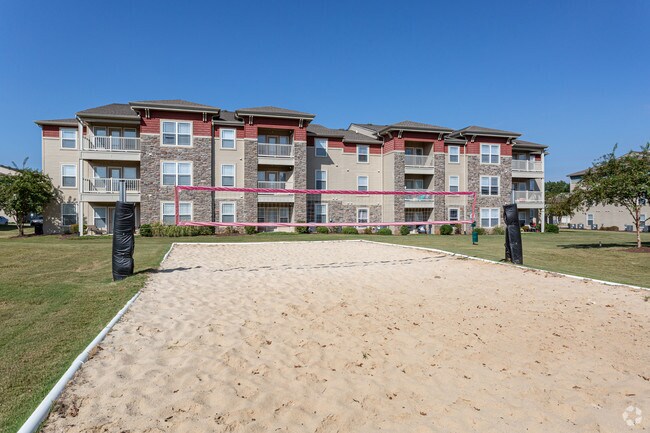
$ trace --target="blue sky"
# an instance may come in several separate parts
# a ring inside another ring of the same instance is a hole
[[[650,139],[650,2],[644,0],[606,1],[338,2],[211,2],[141,1],[82,2],[22,1],[3,2],[0,13],[0,165],[30,157],[30,166],[40,167],[40,131],[32,120],[71,117],[76,111],[113,102],[149,99],[185,99],[229,109],[263,105],[273,105],[317,113],[316,122],[332,127],[346,127],[351,122],[390,123],[406,119],[459,128],[472,124],[524,132],[522,138],[550,145],[546,179],[557,180],[584,167],[619,143],[620,152],[636,148]]]

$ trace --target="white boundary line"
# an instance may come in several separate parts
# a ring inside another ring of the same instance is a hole
[[[17,433],[32,433],[38,430],[42,422],[46,419],[50,412],[52,405],[61,394],[67,384],[73,377],[79,368],[87,361],[89,354],[105,337],[108,333],[127,311],[139,296],[143,290],[139,290],[100,332],[73,362],[25,422]],[[173,243],[165,255],[161,264],[166,260],[174,245]]]

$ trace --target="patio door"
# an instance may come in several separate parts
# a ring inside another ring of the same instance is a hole
[[[94,166],[93,169],[93,184],[90,192],[95,191],[105,192],[107,189],[107,167],[103,166]]]
[[[119,179],[121,179],[121,168],[117,167],[110,167],[109,170],[109,179],[111,190],[109,191],[114,192],[119,192]]]
[[[121,128],[109,128],[109,134],[111,138],[110,140],[111,142],[111,149],[116,150],[121,150],[121,138],[122,134],[121,132]]]

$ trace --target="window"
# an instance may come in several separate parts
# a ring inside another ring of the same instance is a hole
[[[587,214],[587,226],[593,226],[595,221],[594,220],[594,215],[592,214]]]
[[[227,187],[235,187],[235,165],[221,165],[221,182],[222,186]]]
[[[495,196],[499,195],[499,180],[498,176],[481,176],[480,180],[481,186],[481,195],[490,195]]]
[[[424,189],[424,186],[423,179],[406,179],[405,184],[405,188],[408,190],[420,190]]]
[[[459,163],[460,147],[458,146],[450,146],[448,147],[449,159],[449,163]]]
[[[327,155],[328,140],[324,138],[315,138],[315,156],[322,157],[326,157]]]
[[[369,219],[369,212],[368,208],[358,208],[357,211],[357,222],[360,223],[368,223]]]
[[[235,202],[220,202],[220,222],[235,222],[236,220],[235,216],[236,206]]]
[[[360,163],[365,163],[369,162],[369,146],[367,145],[357,145],[357,162]]]
[[[486,164],[498,164],[499,162],[500,146],[497,144],[481,144],[481,163]]]
[[[68,149],[76,149],[77,147],[76,141],[77,135],[77,130],[72,128],[61,128],[60,132],[61,134],[61,148]]]
[[[235,141],[236,133],[234,129],[220,129],[221,143],[221,149],[235,149],[236,147]]]
[[[449,208],[449,221],[458,221],[459,219],[459,209],[457,208]]]
[[[358,176],[357,179],[357,187],[358,191],[368,191],[368,176]]]
[[[324,170],[316,170],[315,179],[315,189],[323,190],[327,189],[327,172]]]
[[[61,206],[61,218],[63,226],[68,226],[73,224],[77,224],[77,212],[75,203],[63,203]]]
[[[315,222],[318,223],[326,223],[328,222],[327,213],[327,204],[315,204],[314,208],[315,218]]]
[[[449,179],[449,191],[452,192],[458,192],[459,190],[459,176],[450,176]]]
[[[481,227],[488,228],[498,226],[499,222],[499,208],[481,208],[480,212],[481,218]]]
[[[61,187],[66,188],[76,188],[76,165],[61,165],[61,176],[62,174],[61,183]]]
[[[192,162],[162,162],[162,185],[169,186],[173,186],[177,185],[188,186],[192,185]]]
[[[190,122],[162,121],[162,145],[179,146],[191,146],[192,123]]]
[[[175,208],[174,210],[175,202],[162,202],[162,224],[173,225],[176,223],[175,218]],[[179,202],[179,221],[192,221],[192,202]]]
[[[107,209],[105,208],[95,208],[94,211],[94,224],[98,230],[99,229],[105,230],[107,227]]]
[[[290,223],[290,207],[258,207],[258,222],[271,222]]]
[[[641,229],[645,228],[646,224],[646,214],[640,214],[640,218],[639,225]]]

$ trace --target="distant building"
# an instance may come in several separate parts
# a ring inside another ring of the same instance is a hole
[[[16,174],[17,170],[7,166],[1,165],[0,166],[0,175],[11,175]],[[11,220],[11,218],[5,214],[1,209],[0,211],[0,215],[1,217],[5,217]]]

